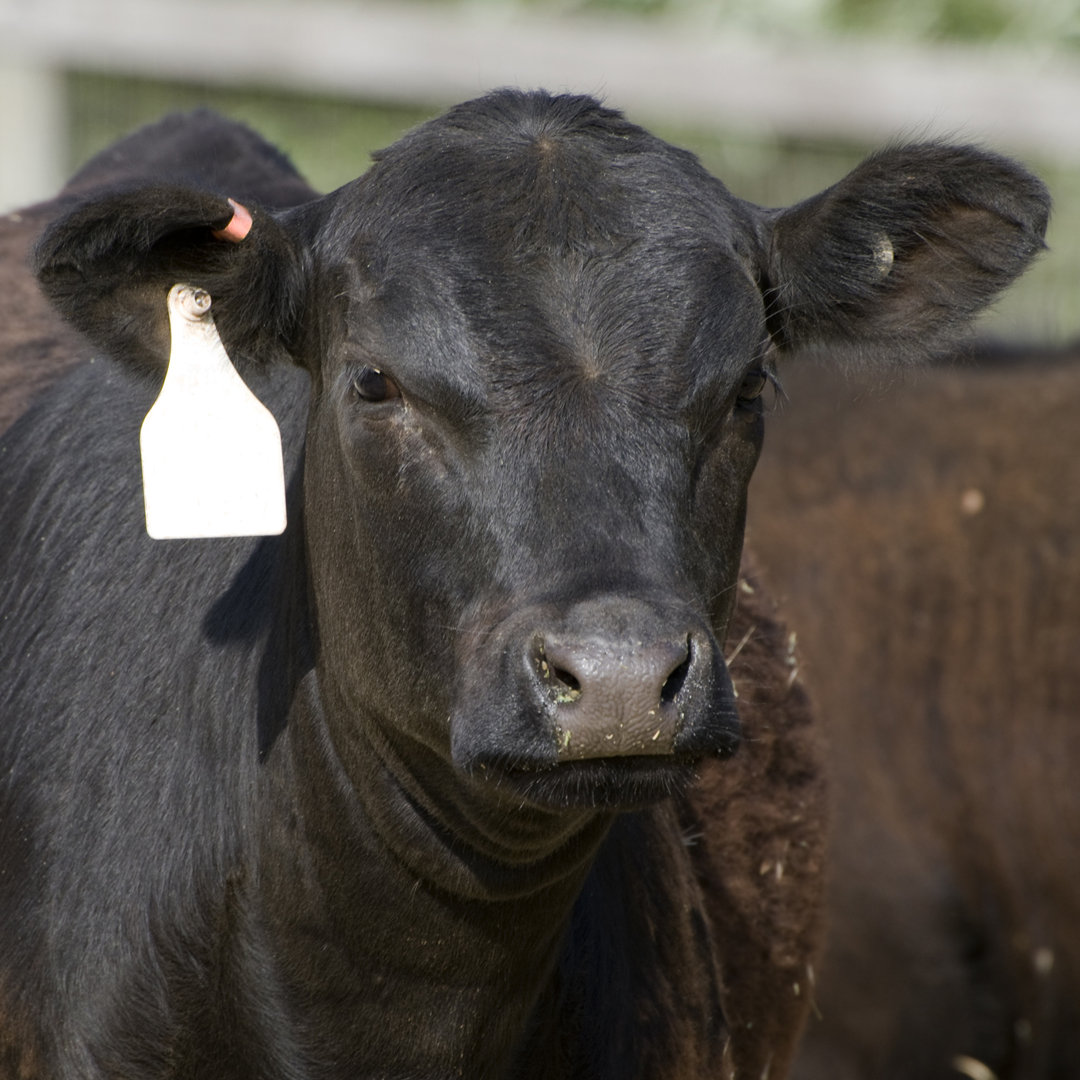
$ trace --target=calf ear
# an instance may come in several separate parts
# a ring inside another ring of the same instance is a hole
[[[68,321],[111,356],[146,371],[163,374],[168,362],[170,337],[166,298],[172,285],[182,282],[205,290],[212,298],[215,323],[232,359],[240,369],[264,364],[291,348],[303,299],[300,244],[290,230],[272,215],[252,205],[247,233],[246,210],[222,196],[163,183],[94,196],[53,223],[39,239],[33,265],[46,295]]]
[[[770,326],[780,346],[789,349],[817,345],[915,359],[947,348],[975,315],[1019,275],[1042,248],[1051,200],[1042,182],[1010,160],[972,148],[923,144],[889,149],[869,158],[840,182],[818,196],[773,216],[766,279]]]

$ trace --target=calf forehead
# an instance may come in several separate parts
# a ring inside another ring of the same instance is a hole
[[[462,106],[421,127],[378,156],[372,169],[344,197],[344,234],[352,223],[377,238],[425,248],[434,256],[455,256],[517,266],[575,254],[584,258],[615,254],[631,242],[676,243],[707,239],[748,260],[750,219],[747,208],[701,167],[693,155],[672,147],[587,98],[504,92]]]
[[[414,133],[381,155],[371,172],[343,195],[331,227],[334,256],[349,264],[350,334],[398,338],[385,352],[399,358],[416,351],[430,355],[433,340],[447,352],[488,364],[486,373],[507,386],[523,378],[616,375],[626,389],[635,378],[647,378],[654,394],[660,377],[685,386],[701,353],[738,355],[758,344],[761,304],[755,277],[753,223],[746,209],[692,159],[587,99],[505,94],[462,107]]]

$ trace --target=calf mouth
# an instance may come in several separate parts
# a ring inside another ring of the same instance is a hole
[[[459,751],[453,755],[459,768],[481,782],[512,791],[516,797],[536,805],[552,808],[590,808],[631,809],[650,805],[681,793],[693,782],[702,760],[731,758],[739,746],[741,730],[734,706],[710,709],[708,717],[680,730],[672,743],[659,752],[648,752],[656,743],[648,741],[632,752],[623,747],[621,752],[567,756],[558,749],[563,745],[562,731],[551,715],[528,710],[518,715],[506,726],[518,736],[512,740],[484,740],[482,747],[473,746],[468,757]]]
[[[660,802],[680,794],[695,781],[700,764],[707,759],[728,759],[737,751],[740,741],[740,726],[735,713],[725,713],[713,721],[705,741],[686,732],[672,752],[596,756],[567,759],[551,751],[555,741],[549,735],[535,747],[541,752],[515,755],[483,755],[464,767],[474,778],[503,789],[532,804],[552,809],[635,809]]]
[[[495,782],[511,788],[523,798],[534,804],[554,809],[633,809],[648,806],[680,794],[695,780],[698,761],[691,759],[680,760],[670,756],[601,758],[568,761],[541,768],[506,768],[498,772]]]

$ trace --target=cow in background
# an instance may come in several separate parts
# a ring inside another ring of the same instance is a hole
[[[957,1080],[1044,1080],[1080,1076],[1080,784],[1080,458],[1076,416],[1080,395],[1079,351],[983,349],[974,356],[891,380],[794,367],[786,387],[790,399],[774,418],[752,495],[748,537],[799,636],[803,673],[825,725],[834,820],[830,849],[829,944],[817,984],[817,1007],[795,1075],[802,1080]]]

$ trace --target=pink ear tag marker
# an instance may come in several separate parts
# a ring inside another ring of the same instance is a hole
[[[213,232],[213,237],[234,243],[238,243],[245,239],[252,226],[252,216],[246,207],[229,197],[228,201],[233,210],[233,216],[224,228]]]

